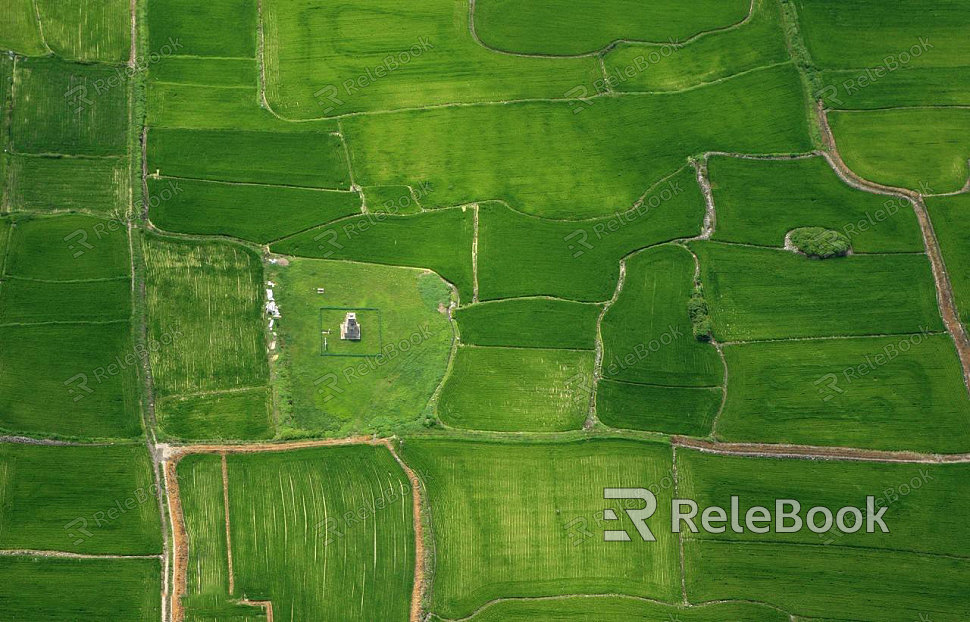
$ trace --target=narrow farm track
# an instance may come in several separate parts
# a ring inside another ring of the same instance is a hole
[[[136,559],[161,559],[162,555],[114,555],[106,554],[102,555],[94,554],[82,554],[60,551],[21,549],[14,549],[10,550],[0,550],[0,556],[25,556],[48,557],[74,559],[102,559],[113,560]]]
[[[818,112],[823,140],[827,148],[823,155],[829,164],[844,182],[858,189],[876,194],[899,197],[909,200],[912,204],[918,220],[933,273],[937,294],[937,300],[943,321],[956,346],[962,367],[965,386],[970,392],[970,339],[961,321],[955,302],[952,286],[934,229],[922,195],[916,191],[883,185],[864,179],[853,172],[842,159],[827,119],[827,111],[821,101],[818,105]]]
[[[377,439],[366,435],[337,439],[301,441],[285,443],[264,443],[241,445],[227,445],[207,444],[176,446],[161,444],[157,446],[164,463],[165,482],[173,534],[173,587],[171,593],[171,622],[183,622],[185,614],[181,601],[186,592],[188,559],[188,541],[177,477],[177,465],[184,456],[195,454],[217,454],[222,456],[223,482],[230,590],[231,595],[234,589],[228,498],[228,476],[226,455],[236,453],[257,453],[287,451],[302,449],[356,445],[384,445],[408,476],[412,489],[416,563],[410,615],[410,622],[421,622],[421,601],[426,589],[424,567],[425,547],[422,517],[421,482],[417,475],[398,455],[391,439]],[[273,620],[272,602],[266,601],[240,601],[246,604],[263,607],[267,612],[267,620]]]
[[[221,459],[221,468],[223,488],[223,494],[225,521],[225,529],[227,550],[228,566],[229,593],[231,597],[235,592],[232,550],[231,539],[229,497],[229,486],[227,460],[226,454],[222,452]]]
[[[740,443],[719,442],[676,435],[669,437],[672,445],[712,454],[748,457],[870,462],[891,463],[946,464],[970,463],[970,453],[956,454],[929,454],[906,451],[894,451],[870,450],[854,448],[780,444]]]

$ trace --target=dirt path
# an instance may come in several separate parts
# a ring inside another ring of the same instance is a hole
[[[424,567],[425,547],[422,517],[421,483],[415,472],[399,457],[391,439],[376,439],[367,435],[348,438],[245,445],[226,445],[208,444],[177,446],[161,444],[157,446],[163,461],[169,510],[173,533],[173,583],[170,606],[172,622],[183,622],[185,613],[180,599],[186,594],[188,555],[187,534],[181,504],[177,473],[177,465],[184,456],[196,454],[219,454],[222,459],[223,481],[230,590],[230,596],[234,591],[234,583],[229,516],[227,455],[233,453],[254,453],[288,451],[311,448],[357,445],[385,446],[407,475],[412,487],[416,559],[410,618],[410,622],[420,622],[421,601],[426,588]],[[243,603],[266,608],[268,622],[273,620],[272,602],[267,601],[243,601]]]
[[[47,557],[77,559],[104,559],[113,560],[136,559],[152,559],[157,560],[161,558],[161,555],[114,555],[82,554],[60,551],[21,549],[11,549],[9,550],[0,550],[0,556],[28,556]]]
[[[833,169],[843,181],[853,187],[868,192],[907,199],[912,203],[921,229],[927,254],[930,261],[936,287],[938,304],[944,323],[955,343],[962,366],[965,385],[970,392],[970,339],[961,321],[955,302],[951,283],[932,223],[921,194],[912,190],[888,186],[869,181],[857,175],[846,165],[839,152],[828,122],[827,113],[823,105],[818,103],[818,112],[823,140],[827,148],[823,155]]]
[[[780,444],[746,443],[732,443],[711,441],[681,436],[671,436],[671,445],[714,454],[753,457],[804,459],[843,461],[858,461],[892,463],[949,464],[970,463],[970,453],[960,454],[927,454],[905,451],[887,451],[840,447],[828,447]]]

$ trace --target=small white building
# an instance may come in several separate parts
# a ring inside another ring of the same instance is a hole
[[[340,333],[341,339],[359,341],[361,338],[361,327],[356,318],[356,314],[352,312],[348,312],[343,323],[340,326]]]

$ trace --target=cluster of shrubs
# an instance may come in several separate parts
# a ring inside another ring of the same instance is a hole
[[[712,324],[709,313],[709,306],[705,298],[703,285],[698,281],[695,280],[694,287],[688,305],[688,311],[692,326],[694,337],[699,341],[710,341],[712,338]]]
[[[840,232],[819,227],[804,227],[793,230],[790,234],[789,239],[796,249],[810,257],[822,259],[847,255],[851,248],[849,238]]]

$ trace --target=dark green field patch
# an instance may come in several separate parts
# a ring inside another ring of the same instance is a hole
[[[191,440],[247,440],[271,438],[274,434],[273,426],[269,412],[269,398],[267,388],[235,393],[213,394],[167,398],[157,403],[156,412],[160,428],[167,436]]]
[[[823,71],[819,74],[823,86],[818,93],[829,108],[855,110],[872,110],[893,107],[970,106],[970,85],[964,77],[968,68],[933,67],[905,68],[890,73],[884,65],[865,69]]]
[[[10,237],[4,274],[25,278],[56,280],[104,279],[130,276],[131,270],[127,231],[121,223],[80,215],[66,215],[54,217],[28,218],[17,218]]]
[[[215,87],[244,87],[248,90],[254,106],[257,86],[257,60],[252,58],[223,58],[213,59],[193,57],[168,56],[151,65],[149,76],[151,91],[160,87],[159,82],[175,85],[197,85]]]
[[[591,350],[595,348],[596,324],[602,309],[601,305],[574,302],[549,298],[525,298],[502,300],[462,307],[453,314],[458,323],[463,343],[484,346],[510,346]]]
[[[0,287],[0,324],[26,324],[50,322],[125,322],[131,317],[131,284],[127,278],[101,281],[61,282],[41,282],[18,279],[6,279]]]
[[[942,326],[930,264],[925,255],[858,255],[821,261],[779,250],[702,242],[690,244],[700,258],[702,279],[711,308],[715,335],[721,341],[830,336],[899,334],[941,330]]]
[[[842,182],[823,157],[817,157],[788,161],[750,160],[726,157],[712,157],[709,162],[709,170],[717,213],[717,224],[713,239],[765,246],[783,247],[786,234],[795,228],[817,226],[841,232],[849,238],[854,252],[920,252],[925,249],[912,204],[902,199],[877,195],[855,189]]]
[[[276,253],[306,257],[330,259],[344,259],[381,264],[426,268],[434,271],[457,287],[463,300],[471,300],[473,288],[472,261],[473,217],[471,210],[447,209],[406,216],[367,214],[305,232],[271,244],[271,250]]]
[[[130,191],[128,163],[121,159],[106,158],[86,159],[12,156],[9,163],[5,204],[9,211],[43,211],[66,210],[91,212],[108,216],[118,216],[124,212],[130,199]]]
[[[361,201],[358,193],[255,185],[246,185],[190,180],[148,179],[151,196],[149,205],[152,222],[162,229],[183,233],[232,236],[260,243],[266,243],[342,217],[361,213]]]
[[[0,556],[0,599],[4,604],[4,615],[13,620],[29,620],[39,622],[59,622],[65,620],[99,622],[110,620],[121,622],[137,622],[160,619],[161,562],[157,559],[65,559],[19,556]]]
[[[177,53],[193,56],[248,57],[255,65],[257,29],[257,17],[256,4],[250,0],[215,0],[201,4],[187,0],[150,0],[147,4],[148,20],[151,25],[148,46],[151,51],[158,51],[175,38],[183,47]]]
[[[605,424],[612,427],[662,432],[670,434],[683,434],[697,436],[707,436],[711,431],[713,422],[722,403],[722,390],[718,388],[657,386],[607,380],[602,380],[597,384],[596,407],[597,418]]]
[[[129,0],[36,0],[35,7],[43,29],[42,34],[47,45],[60,57],[89,62],[98,61],[120,63],[128,61],[131,51],[131,6]]]
[[[160,554],[162,549],[157,492],[149,455],[143,445],[104,447],[69,447],[11,444],[0,444],[0,500],[4,509],[0,516],[0,549],[54,550],[85,554],[146,555]]]
[[[960,364],[950,337],[946,334],[933,336],[900,336],[876,339],[846,339],[750,344],[724,347],[731,375],[727,402],[716,432],[725,440],[861,447],[889,450],[909,449],[927,452],[963,452],[970,449],[970,432],[966,425],[970,412]]]
[[[586,419],[590,404],[594,356],[591,351],[547,350],[532,348],[488,348],[463,346],[458,349],[451,373],[443,388],[438,409],[440,420],[453,427],[499,431],[560,431],[580,428]]]
[[[192,130],[160,128],[149,131],[148,148],[148,169],[166,176],[213,180],[336,189],[349,189],[350,179],[346,156],[340,136],[322,130],[301,132]]]
[[[124,155],[127,147],[128,89],[123,86],[108,87],[108,80],[116,76],[116,68],[70,63],[52,57],[48,58],[18,60],[14,77],[14,94],[11,134],[14,150],[23,153],[51,153],[94,156]]]

